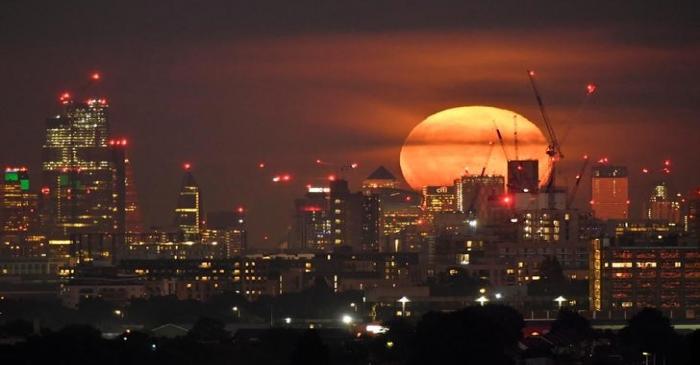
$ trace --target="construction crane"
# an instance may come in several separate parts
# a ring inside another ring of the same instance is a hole
[[[582,179],[585,173],[589,163],[589,159],[588,155],[583,155],[583,162],[579,171],[576,177],[575,183],[569,196],[567,200],[566,207],[568,209],[570,209],[572,205],[576,195]]]
[[[549,175],[546,181],[545,191],[548,195],[548,203],[550,210],[555,208],[554,192],[556,171],[556,164],[559,159],[564,158],[559,141],[547,113],[540,93],[538,89],[534,77],[536,73],[532,70],[527,70],[528,77],[529,79],[538,104],[539,109],[545,125],[549,142],[546,152],[550,159],[550,164]]]
[[[497,135],[499,142],[504,154],[504,158],[505,157],[507,161],[510,161],[505,145],[504,140],[500,131],[497,125],[496,125],[495,121],[493,121],[494,127],[497,133]]]

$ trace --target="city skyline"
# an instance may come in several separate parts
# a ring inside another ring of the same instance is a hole
[[[580,154],[602,157],[629,167],[633,217],[640,215],[654,179],[643,178],[640,169],[658,167],[667,159],[673,160],[672,185],[684,192],[700,180],[696,159],[685,147],[700,137],[691,124],[698,118],[692,101],[698,90],[693,61],[698,55],[697,31],[691,27],[695,9],[668,9],[642,4],[632,9],[606,4],[589,17],[579,18],[580,8],[562,9],[552,5],[540,14],[524,8],[530,22],[494,5],[470,8],[481,16],[471,21],[439,7],[430,7],[435,20],[425,20],[379,9],[386,21],[370,21],[360,16],[372,13],[369,9],[329,5],[306,14],[302,5],[270,30],[264,17],[252,15],[248,22],[235,22],[244,14],[259,14],[264,9],[274,17],[284,13],[285,7],[229,9],[232,20],[221,16],[207,23],[215,9],[228,9],[223,2],[189,13],[185,4],[174,4],[168,16],[185,20],[181,28],[169,22],[156,4],[142,9],[132,18],[127,16],[126,5],[101,5],[85,13],[88,31],[72,24],[75,16],[49,4],[46,12],[61,16],[30,15],[30,5],[7,5],[7,31],[0,38],[14,56],[0,61],[2,76],[9,86],[2,93],[5,105],[0,111],[0,123],[16,133],[0,149],[5,166],[31,166],[32,179],[38,180],[42,123],[57,111],[56,97],[65,89],[80,94],[86,76],[98,70],[104,74],[99,96],[109,97],[114,134],[128,137],[140,200],[148,225],[166,225],[172,221],[183,161],[191,162],[202,189],[206,210],[233,209],[241,204],[250,211],[251,243],[258,244],[265,233],[280,241],[291,221],[290,207],[308,183],[320,183],[330,172],[314,163],[317,158],[338,163],[359,162],[361,167],[349,177],[354,190],[374,168],[383,164],[399,177],[398,152],[409,131],[427,116],[450,107],[484,104],[515,110],[543,128],[523,70],[530,67],[539,71],[542,90],[556,128],[565,134],[568,119],[580,119],[567,138],[562,173],[574,178]],[[597,97],[577,116],[583,86],[592,81],[598,85]],[[269,177],[286,171],[294,177],[285,187],[270,184]],[[332,24],[319,20],[329,13],[346,14]],[[584,179],[579,207],[591,190]],[[256,166],[263,161],[269,170],[262,174]],[[158,25],[150,31],[146,18]],[[49,29],[62,30],[50,36]]]

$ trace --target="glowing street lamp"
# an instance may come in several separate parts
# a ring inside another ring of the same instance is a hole
[[[489,300],[486,296],[482,295],[483,296],[478,297],[475,301],[480,303],[481,306],[484,306]]]
[[[232,307],[232,310],[237,318],[240,318],[240,311],[238,307],[237,306],[233,306],[235,307]]]
[[[344,314],[341,318],[341,322],[344,324],[348,325],[352,324],[353,320],[353,319],[350,315],[346,314]]]
[[[119,317],[122,318],[124,317],[124,312],[121,310],[117,309],[113,311],[114,314]]]
[[[401,315],[404,316],[405,316],[405,308],[407,303],[410,302],[410,299],[405,296],[404,296],[397,300],[400,304],[401,302],[402,308]]]
[[[644,355],[645,361],[645,365],[649,365],[649,358],[651,354],[649,352],[643,351],[645,352],[642,352],[643,357]]]
[[[357,307],[356,303],[352,302],[351,304],[350,302],[350,308],[351,306],[356,313],[357,311]]]
[[[289,317],[285,317],[287,318],[284,318],[284,322],[288,325],[291,324],[292,320],[293,319]]]
[[[554,301],[558,303],[559,310],[560,309],[561,309],[563,305],[563,303],[567,301],[568,300],[561,295],[554,299]]]

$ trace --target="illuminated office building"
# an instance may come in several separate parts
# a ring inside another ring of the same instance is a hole
[[[592,195],[591,206],[595,217],[602,220],[613,219],[627,219],[629,215],[629,185],[627,168],[622,166],[598,165],[593,168],[592,185]]]
[[[233,210],[211,212],[207,213],[206,228],[204,235],[204,243],[220,248],[215,252],[218,252],[218,258],[230,258],[242,254],[246,248],[246,217],[244,208],[240,207]]]
[[[324,250],[330,248],[331,228],[329,204],[330,187],[317,187],[309,186],[304,198],[296,199],[295,204],[294,226],[292,228],[292,235],[291,239],[294,247],[304,250]]]
[[[662,246],[655,243],[627,245],[617,245],[605,240],[596,239],[592,241],[589,278],[590,284],[591,309],[597,311],[620,310],[639,310],[646,307],[651,307],[669,311],[675,311],[675,316],[681,317],[691,312],[694,318],[700,308],[700,249],[695,245]]]
[[[654,186],[653,191],[649,199],[646,211],[646,218],[653,220],[660,220],[675,223],[680,223],[681,219],[681,208],[679,199],[671,194],[666,183],[660,182]]]
[[[88,234],[93,235],[116,234],[124,233],[124,204],[120,203],[124,197],[124,150],[127,140],[120,140],[118,147],[114,141],[110,146],[107,100],[103,99],[91,99],[83,103],[73,102],[68,95],[63,95],[61,99],[63,110],[61,114],[47,120],[42,163],[42,199],[45,203],[42,212],[46,231],[55,242],[61,242],[71,236]]]
[[[425,186],[422,190],[423,196],[422,211],[423,209],[424,220],[428,223],[432,223],[436,214],[445,213],[453,213],[457,211],[457,201],[454,186]]]
[[[200,190],[191,171],[191,165],[187,163],[184,166],[184,173],[181,188],[178,197],[177,206],[175,210],[176,217],[175,222],[176,227],[183,233],[185,240],[194,240],[200,237],[202,220],[202,210]]]
[[[686,213],[684,219],[685,220],[684,229],[687,232],[696,239],[700,236],[700,187],[689,193],[686,202]]]
[[[4,175],[0,187],[0,239],[0,256],[33,256],[40,255],[43,251],[44,241],[42,236],[38,234],[38,196],[30,190],[29,175],[27,168],[9,168],[5,169]]]
[[[37,206],[37,196],[30,191],[29,174],[27,168],[6,168],[0,191],[0,198],[1,202],[0,211],[0,219],[2,223],[2,230],[3,234],[12,233],[27,232],[36,227],[30,227],[36,222]]]

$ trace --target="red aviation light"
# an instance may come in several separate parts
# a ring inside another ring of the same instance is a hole
[[[128,145],[127,144],[127,139],[122,139],[121,141],[121,145],[124,146]]]
[[[671,164],[671,160],[665,160],[664,163],[665,166],[670,166]]]
[[[315,162],[317,164],[321,164],[322,162],[322,160],[318,159],[316,159]]]
[[[285,181],[289,181],[291,180],[291,176],[288,174],[286,174],[282,176],[282,180]]]
[[[649,173],[649,169],[647,168],[642,168],[642,173],[647,174]]]
[[[71,99],[71,94],[68,92],[63,92],[59,97],[59,101],[64,105],[70,103]]]
[[[593,94],[596,90],[597,89],[597,85],[593,84],[594,83],[589,83],[586,87],[587,94]]]
[[[353,163],[349,166],[353,169],[355,169],[359,167],[359,164],[357,163]]]
[[[413,199],[409,196],[406,196],[405,199],[405,201],[409,202]]]
[[[530,76],[534,77],[535,75],[535,71],[533,70],[528,70],[528,72],[529,76]]]
[[[329,175],[328,178],[329,181],[334,181],[336,180],[336,176],[334,175]]]
[[[258,165],[258,168],[263,168],[265,167],[265,163],[264,162],[260,162]]]
[[[510,205],[512,202],[512,197],[508,195],[504,195],[501,200],[504,205]]]
[[[241,206],[237,208],[237,212],[239,213],[243,213],[244,212],[244,208]]]
[[[191,163],[190,163],[187,162],[183,164],[183,167],[185,171],[189,171],[190,170],[192,166]]]
[[[303,211],[308,212],[320,212],[321,210],[321,208],[317,206],[305,206],[303,209]]]
[[[44,195],[49,195],[50,192],[50,188],[48,187],[42,187],[41,189],[41,193]]]
[[[97,72],[93,72],[95,73],[92,73],[90,77],[92,80],[97,81],[101,79],[101,74]]]

